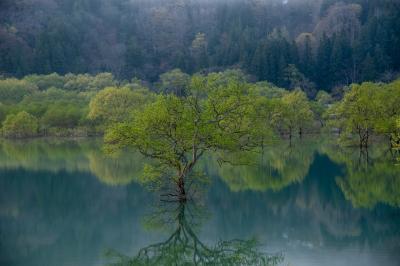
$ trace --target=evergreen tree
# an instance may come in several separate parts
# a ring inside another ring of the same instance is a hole
[[[320,42],[317,54],[317,64],[318,74],[316,78],[317,82],[318,88],[322,89],[326,89],[330,88],[331,84],[332,76],[331,67],[331,62],[332,44],[330,39],[324,34]]]

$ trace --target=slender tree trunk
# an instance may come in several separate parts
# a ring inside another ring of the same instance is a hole
[[[186,194],[185,187],[184,176],[181,175],[178,180],[178,184],[179,200],[181,202],[186,202]]]
[[[261,145],[262,151],[264,154],[264,138],[262,138]]]

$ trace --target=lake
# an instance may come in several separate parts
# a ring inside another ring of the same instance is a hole
[[[394,155],[384,144],[374,145],[367,152],[354,149],[344,149],[323,138],[298,141],[291,146],[286,142],[273,143],[265,148],[264,154],[250,156],[251,165],[218,165],[216,155],[205,157],[197,167],[208,177],[208,184],[203,186],[197,198],[183,206],[172,203],[162,203],[157,192],[150,192],[141,184],[139,176],[145,161],[137,152],[126,152],[117,157],[106,157],[101,150],[101,141],[93,139],[70,140],[38,139],[26,141],[0,141],[0,265],[106,265],[126,256],[132,258],[150,247],[152,256],[157,255],[156,248],[165,246],[182,232],[188,232],[190,241],[183,242],[186,246],[194,242],[203,249],[204,256],[209,256],[214,249],[232,244],[226,241],[256,240],[258,250],[273,257],[279,256],[282,265],[347,265],[358,266],[381,265],[400,265],[400,166],[395,165]],[[177,251],[172,247],[163,252]],[[212,256],[222,256],[220,251]]]

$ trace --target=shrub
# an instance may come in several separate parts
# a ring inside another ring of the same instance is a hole
[[[32,115],[24,111],[17,114],[12,114],[8,115],[3,123],[2,131],[4,136],[10,138],[24,138],[28,137],[37,136],[38,132],[38,120]]]

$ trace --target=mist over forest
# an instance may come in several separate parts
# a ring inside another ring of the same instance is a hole
[[[21,77],[28,74],[71,73],[90,73],[111,72],[119,79],[130,79],[134,77],[153,82],[158,80],[160,74],[178,68],[189,74],[200,72],[206,73],[232,68],[240,68],[256,80],[266,80],[282,87],[291,88],[298,85],[291,82],[290,76],[296,76],[307,90],[331,90],[336,87],[362,81],[390,81],[395,77],[400,65],[400,1],[394,0],[237,0],[150,0],[0,0],[0,75]]]

